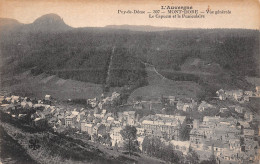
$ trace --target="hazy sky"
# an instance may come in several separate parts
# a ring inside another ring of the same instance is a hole
[[[40,16],[50,13],[55,13],[61,16],[65,22],[67,24],[73,27],[101,26],[112,25],[120,25],[124,24],[135,25],[148,25],[159,26],[174,27],[197,28],[240,28],[259,29],[260,25],[260,21],[259,0],[226,0],[229,2],[224,2],[224,0],[188,0],[181,2],[174,0],[116,0],[107,0],[90,2],[89,0],[0,0],[0,17],[17,19],[20,23],[31,23]],[[160,10],[162,5],[177,6],[193,6],[193,8],[201,12],[205,12],[209,5],[212,10],[230,10],[232,14],[220,15],[205,15],[205,18],[186,18],[170,19],[148,18],[149,17],[147,13],[142,15],[134,14],[118,14],[118,10],[143,10],[147,12],[155,10]]]

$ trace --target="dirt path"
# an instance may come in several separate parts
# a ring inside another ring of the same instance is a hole
[[[107,72],[106,83],[107,84],[109,84],[110,79],[111,69],[113,58],[115,49],[115,45],[112,49],[112,52],[110,56],[109,64]]]
[[[149,63],[148,63],[141,61],[139,61],[145,65],[145,67],[148,77],[156,78],[156,76],[160,79],[164,81],[165,80],[171,80],[167,78],[161,74],[156,70],[155,66]],[[148,81],[150,81],[149,79]]]

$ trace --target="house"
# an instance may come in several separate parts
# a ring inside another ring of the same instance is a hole
[[[99,136],[104,136],[102,135],[106,134],[106,128],[104,124],[98,123],[96,123],[98,124],[93,127],[93,134],[95,134]]]
[[[93,129],[94,125],[91,123],[87,123],[86,121],[82,121],[81,124],[81,131],[83,132],[87,132],[90,136],[93,135]]]
[[[141,128],[145,129],[145,135],[160,136],[165,138],[179,140],[180,128],[182,125],[186,125],[186,117],[184,116],[178,116],[159,114],[155,114],[157,115],[153,115],[147,116],[143,119],[142,120],[141,124]]]
[[[143,136],[145,133],[145,129],[143,128],[136,128],[137,132],[137,134],[136,132],[137,136]]]
[[[6,103],[11,103],[12,98],[11,97],[7,97],[4,99],[8,102]]]
[[[104,123],[104,124],[106,128],[106,133],[109,133],[112,127],[112,124],[110,123]]]
[[[55,124],[61,126],[65,125],[65,119],[64,118],[62,119],[58,119],[57,123]]]
[[[13,104],[2,104],[1,107],[5,107],[2,109],[6,112],[10,112],[11,110],[15,110],[16,108],[17,107]]]
[[[142,103],[143,102],[135,102],[133,106],[133,108],[138,110],[142,110],[144,107]]]
[[[233,95],[234,97],[234,91],[232,90],[227,90],[226,89],[225,94],[228,100],[229,99],[234,99]]]
[[[81,111],[77,116],[77,122],[81,122],[79,121],[86,119],[86,113],[83,111]]]
[[[260,86],[256,86],[256,90],[255,94],[256,96],[260,96]]]
[[[22,103],[21,101],[21,106],[24,108],[29,108],[33,107],[33,103],[32,102],[28,102],[24,101]]]
[[[254,134],[255,134],[254,130],[250,129],[244,129],[243,132],[244,136],[250,138],[254,139],[252,138],[254,138]]]
[[[64,113],[59,112],[61,113],[57,114],[56,118],[57,117],[59,119],[64,119],[65,117]]]
[[[118,112],[118,120],[122,123],[126,125],[134,125],[136,123],[135,112],[136,111],[125,111],[123,112]]]
[[[96,118],[93,116],[92,116],[89,114],[86,118],[87,122],[94,122],[92,121]]]
[[[224,90],[222,89],[221,89],[216,92],[216,93],[220,101],[221,100],[226,100],[227,98],[227,97]]]
[[[214,106],[210,104],[205,101],[202,101],[199,106],[198,109],[199,112],[204,112],[202,111],[212,108],[216,108]]]
[[[68,115],[70,116],[66,116],[65,119],[65,126],[68,127],[75,127],[76,123],[76,118],[78,118],[74,115]]]
[[[110,116],[108,116],[106,121],[111,124],[112,123],[116,120],[112,117]]]
[[[253,91],[244,91],[244,95],[252,97],[253,95]]]
[[[79,113],[76,108],[72,110],[74,111],[71,112],[72,115],[77,116],[79,115]]]
[[[51,101],[52,99],[51,95],[45,95],[44,100],[43,99],[44,104],[48,104],[51,105]]]
[[[220,112],[223,113],[227,112],[228,110],[228,108],[220,108]]]
[[[168,105],[172,106],[176,105],[176,101],[177,103],[175,96],[164,96],[162,95],[160,99],[161,103],[164,105]]]
[[[229,140],[229,149],[233,151],[240,152],[241,150],[241,148],[240,139],[232,139],[234,140]]]
[[[168,96],[169,104],[173,106],[174,105],[176,100],[175,96]]]
[[[182,101],[178,101],[176,105],[176,108],[179,110],[183,110],[184,103]]]
[[[39,108],[44,108],[44,105],[42,104],[33,104],[33,107],[38,109]],[[21,104],[22,104],[22,103],[21,102]]]
[[[185,112],[187,112],[191,111],[190,106],[189,104],[185,104],[184,103],[183,108],[182,110]]]
[[[34,124],[39,127],[42,127],[47,125],[47,123],[46,119],[42,118],[37,118],[34,120]]]
[[[104,118],[106,114],[106,110],[104,109],[103,109],[100,114],[101,118]]]
[[[16,96],[12,95],[11,98],[11,103],[14,103],[12,104],[17,103],[20,101],[20,97],[18,96]]]
[[[123,124],[119,121],[114,121],[113,124],[114,127],[121,127],[122,125]]]
[[[240,106],[235,106],[235,111],[239,113],[243,113],[244,112],[244,108]]]
[[[239,125],[237,124],[237,120],[231,117],[228,118],[214,117],[205,116],[203,119],[203,122],[199,122],[198,120],[194,120],[193,123],[194,123],[193,128],[190,133],[190,138],[191,148],[199,152],[211,152],[211,149],[214,150],[214,154],[215,154],[223,160],[237,160],[239,159],[235,158],[240,151],[241,148],[240,143],[240,139],[241,129]],[[224,154],[227,152],[231,152],[234,154],[227,155],[229,154]]]
[[[5,100],[5,96],[0,96],[0,104],[2,104],[2,101]]]
[[[112,128],[110,132],[111,142],[112,142],[112,146],[115,146],[117,143],[118,147],[123,147],[123,141],[124,141],[120,133],[120,132],[122,129],[122,127],[114,127],[116,128]]]
[[[254,114],[252,112],[248,111],[246,111],[244,115],[244,118],[248,121],[250,122],[253,121],[254,117]]]
[[[98,103],[98,108],[103,109],[103,103],[101,102]]]
[[[244,121],[238,121],[241,127],[242,126],[244,128],[249,129],[250,128],[250,124],[248,122]]]
[[[92,98],[94,99],[88,99],[87,102],[92,108],[95,108],[96,107],[98,103],[97,98]]]
[[[193,99],[181,99],[183,100],[179,100],[176,105],[176,107],[179,111],[180,110],[187,112],[194,110],[197,105],[197,101],[196,103]]]
[[[233,96],[236,101],[241,101],[243,97],[243,90],[234,90],[233,92]]]
[[[44,100],[47,101],[51,101],[51,95],[45,95]]]
[[[48,120],[48,124],[52,125],[53,127],[57,122],[59,120],[55,117],[53,117]]]
[[[113,92],[111,97],[112,101],[119,97],[121,95],[119,93],[115,92]]]
[[[18,118],[23,118],[28,115],[26,114],[20,114],[19,113]]]
[[[54,131],[55,132],[57,132],[58,129],[55,124],[52,128]]]

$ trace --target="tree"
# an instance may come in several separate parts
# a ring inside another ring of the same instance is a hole
[[[143,153],[144,152],[149,155],[152,156],[159,158],[167,162],[176,163],[178,163],[182,157],[183,156],[180,156],[174,151],[173,146],[172,144],[166,145],[158,138],[154,137],[145,137],[142,144],[143,148],[142,146]]]
[[[164,152],[166,153],[162,154],[166,157],[166,161],[169,161],[173,163],[179,163],[180,159],[180,158],[176,152],[174,151],[173,146],[172,144],[167,145],[169,146],[164,146]]]
[[[189,152],[187,156],[186,157],[186,162],[190,164],[199,164],[199,159],[198,155],[194,150],[190,149],[189,148]]]
[[[118,152],[118,145],[117,141],[116,141],[114,146],[117,152]]]
[[[127,126],[122,130],[121,129],[120,133],[124,140],[124,148],[129,152],[129,156],[131,156],[131,152],[132,154],[135,150],[136,151],[137,146],[135,140],[136,142],[136,133],[137,131],[135,127],[131,126]]]
[[[142,96],[137,96],[136,99],[136,101],[141,102],[142,100]]]
[[[103,139],[103,143],[109,146],[113,145],[112,144],[110,135],[107,134],[102,137]]]
[[[181,126],[180,133],[180,140],[185,141],[189,140],[190,132],[190,130],[186,127],[188,126],[185,125]]]
[[[151,142],[152,145],[150,149],[151,149],[152,152],[151,152],[153,156],[159,157],[160,147],[161,149],[162,143],[159,138],[155,137],[152,137]]]
[[[148,153],[150,141],[148,137],[146,136],[143,141],[142,144],[142,151],[146,153],[147,155]]]
[[[214,155],[211,155],[209,159],[208,160],[204,160],[199,164],[217,164],[217,163],[216,159]]]
[[[37,138],[31,138],[29,141],[29,148],[33,149],[34,150],[39,149],[40,148],[39,141]]]
[[[92,139],[95,143],[98,142],[98,135],[96,134],[94,134],[90,137],[92,137]]]

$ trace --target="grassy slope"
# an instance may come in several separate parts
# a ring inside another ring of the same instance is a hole
[[[32,159],[26,152],[26,151],[22,146],[18,144],[18,142],[8,135],[2,126],[0,126],[0,155],[1,161],[3,164],[7,163],[11,163],[30,164],[36,164],[37,162]]]
[[[102,86],[98,84],[95,84],[86,82],[82,82],[74,80],[67,79],[67,80],[59,78],[56,76],[51,76],[47,74],[41,74],[37,76],[33,76],[30,74],[26,74],[28,75],[21,75],[13,77],[12,80],[11,81],[15,81],[14,78],[15,79],[20,82],[14,83],[11,87],[10,85],[10,80],[4,79],[1,82],[7,85],[3,85],[2,89],[11,92],[11,93],[23,96],[27,96],[39,98],[43,98],[46,94],[49,94],[59,100],[76,99],[83,99],[92,98],[98,96],[100,96],[102,92]]]
[[[175,81],[168,79],[160,74],[156,69],[155,67],[147,64],[146,63],[147,80],[149,84],[148,86],[145,86],[137,89],[133,91],[128,100],[130,102],[138,96],[142,96],[143,100],[148,100],[152,98],[157,98],[161,96],[161,95],[168,96],[174,96],[182,98],[183,97],[187,97],[196,98],[200,93],[201,95],[201,85],[200,87],[197,83],[190,81]]]

